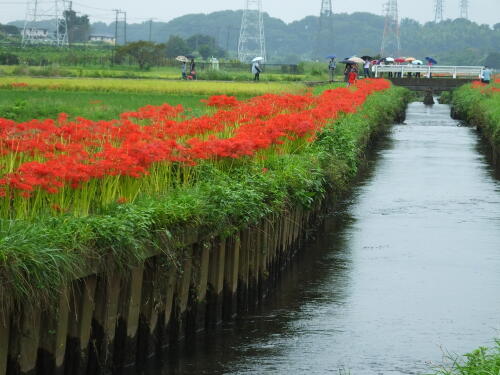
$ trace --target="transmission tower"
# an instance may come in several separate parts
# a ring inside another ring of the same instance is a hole
[[[460,17],[466,19],[468,19],[468,0],[461,0],[460,5]]]
[[[317,58],[321,55],[330,54],[334,52],[333,37],[334,36],[333,29],[333,19],[332,0],[322,0],[319,20],[319,24],[318,33],[316,39],[315,54]]]
[[[22,45],[43,44],[53,45],[61,47],[68,46],[67,23],[65,16],[68,9],[68,1],[62,0],[48,0],[44,1],[34,0],[27,1],[27,8],[24,27],[22,37]]]
[[[388,0],[384,5],[385,22],[383,35],[381,49],[381,56],[400,56],[400,33],[398,13],[398,7],[397,0]]]
[[[262,8],[262,0],[246,0],[245,8],[244,8],[238,45],[238,59],[242,62],[249,62],[256,57],[261,57],[266,61],[266,54],[264,28]]]
[[[441,22],[444,20],[443,15],[444,4],[444,0],[435,0],[434,6],[435,14],[435,23]]]

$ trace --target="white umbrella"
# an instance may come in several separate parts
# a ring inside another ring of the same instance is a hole
[[[394,58],[390,57],[386,57],[385,60],[385,61],[390,62],[394,62]]]
[[[411,62],[412,64],[417,65],[423,65],[423,62],[420,60],[415,60]]]
[[[182,62],[187,62],[189,61],[187,57],[183,56],[178,56],[177,55],[176,60]]]
[[[365,62],[364,60],[356,56],[354,56],[350,58],[347,60],[354,62],[358,64],[364,64]]]
[[[253,62],[263,61],[265,59],[262,57],[254,57],[256,58],[252,59],[252,63]]]

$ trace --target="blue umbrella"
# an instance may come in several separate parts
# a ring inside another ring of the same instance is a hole
[[[328,59],[332,59],[336,58],[336,55],[329,55],[325,57]]]
[[[437,64],[437,62],[434,58],[430,57],[425,57],[425,58],[429,63],[433,64]]]

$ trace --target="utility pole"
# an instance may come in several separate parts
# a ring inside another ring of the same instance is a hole
[[[152,40],[152,29],[153,19],[150,19],[149,22],[149,42],[153,41]]]
[[[120,12],[124,15],[124,44],[127,44],[127,13],[126,11],[122,11],[124,12]]]
[[[434,22],[436,23],[441,22],[444,20],[443,14],[444,4],[444,0],[435,0],[434,6],[435,14],[435,18]]]
[[[266,52],[262,7],[262,0],[246,0],[246,5],[243,14],[238,45],[238,59],[242,62],[249,62],[256,57],[261,57],[266,61]]]
[[[466,19],[468,19],[468,0],[461,0],[460,5],[460,17]]]
[[[332,0],[322,0],[319,21],[319,25],[318,32],[316,36],[315,50],[314,53],[316,58],[323,54],[329,54],[333,53],[333,38],[334,34],[333,29],[333,15]]]
[[[384,4],[385,22],[382,42],[381,49],[381,57],[392,56],[396,57],[400,55],[400,33],[398,13],[398,7],[397,0],[388,0],[386,4]]]

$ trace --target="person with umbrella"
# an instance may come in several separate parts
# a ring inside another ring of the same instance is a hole
[[[176,60],[181,62],[182,63],[181,68],[182,79],[185,80],[187,79],[187,65],[188,59],[184,56],[178,56],[177,55]]]
[[[334,55],[330,55],[326,57],[330,59],[328,67],[329,72],[330,82],[333,82],[334,78],[334,74],[336,69],[336,56]]]
[[[364,63],[363,65],[365,78],[370,78],[371,76],[371,70],[370,72],[371,64],[371,59],[373,59],[369,56],[363,56],[361,57],[364,61]]]
[[[427,64],[430,68],[433,65],[437,64],[437,62],[434,58],[430,57],[425,57],[426,62],[427,60]],[[428,73],[429,78],[432,78],[432,74],[429,69],[429,75]]]
[[[252,65],[251,70],[253,75],[254,73],[254,81],[259,81],[260,79],[260,74],[262,71],[261,66],[260,68],[259,62],[263,60],[263,58],[261,57],[257,57],[252,60]]]
[[[352,68],[352,65],[356,63],[354,63],[347,58],[345,58],[345,59],[340,62],[344,64],[345,64],[344,73],[343,71],[344,77],[344,82],[348,83],[349,74]]]

